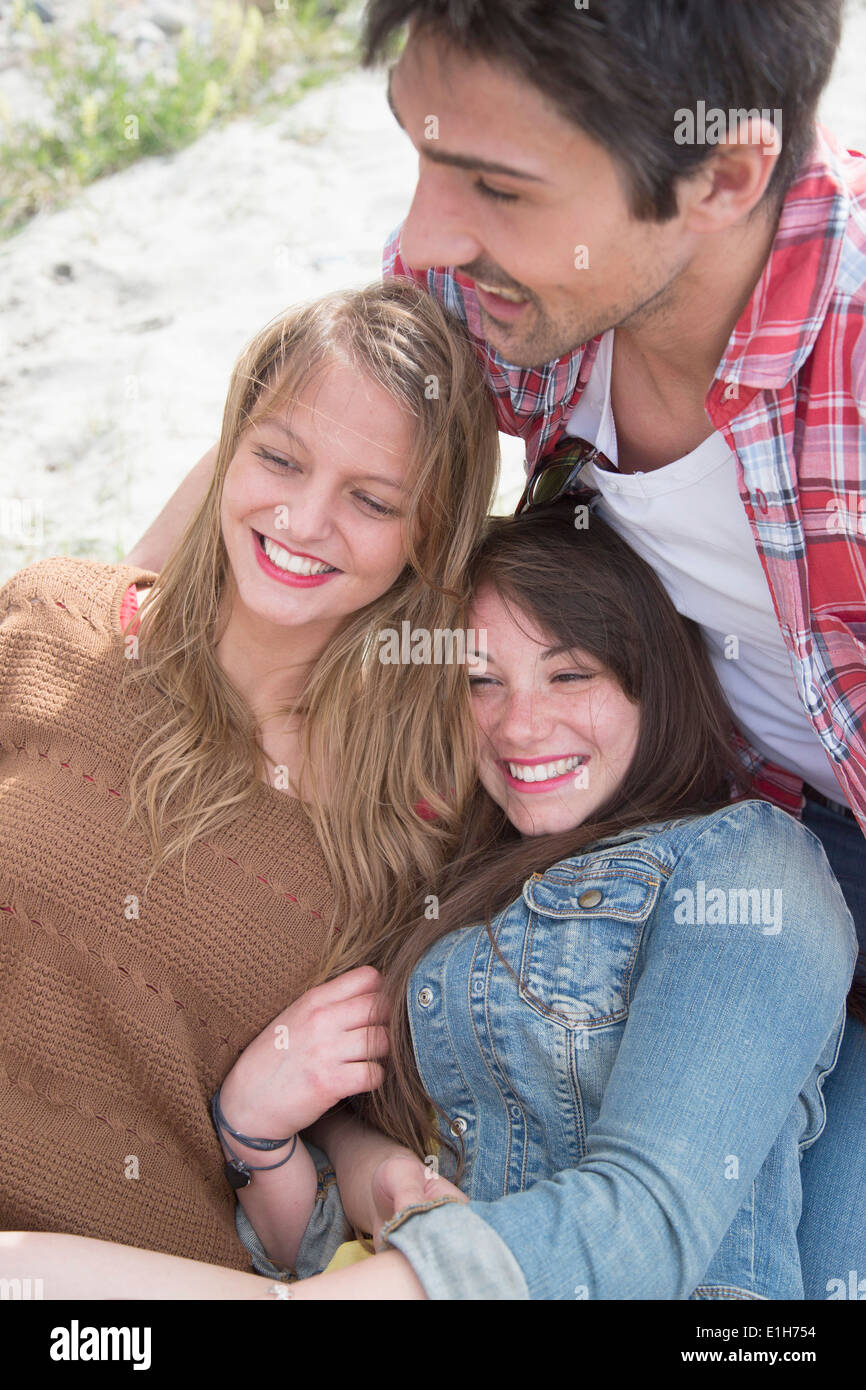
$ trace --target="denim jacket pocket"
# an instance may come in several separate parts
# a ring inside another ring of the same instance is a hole
[[[524,883],[523,899],[529,910],[520,969],[520,994],[524,1002],[544,1017],[570,1029],[605,1026],[623,1021],[627,1015],[633,971],[645,925],[655,907],[664,875],[661,866],[649,856],[631,855],[573,868],[563,864]]]

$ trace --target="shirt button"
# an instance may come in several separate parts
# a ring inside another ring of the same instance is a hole
[[[417,998],[419,1004],[423,1007],[429,1006],[433,1000],[433,991],[428,987],[424,987],[419,992]]]
[[[465,1133],[467,1128],[467,1121],[462,1117],[455,1118],[450,1127],[452,1134],[457,1135],[461,1135]]]
[[[589,889],[580,894],[577,901],[580,907],[591,908],[596,906],[601,903],[603,899],[603,895],[601,891],[597,889]]]

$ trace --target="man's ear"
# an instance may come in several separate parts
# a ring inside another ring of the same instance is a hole
[[[781,136],[771,119],[753,116],[739,122],[738,126],[716,144],[711,155],[699,171],[680,185],[680,205],[687,227],[703,233],[722,230],[745,219],[761,201],[774,171],[781,147]]]

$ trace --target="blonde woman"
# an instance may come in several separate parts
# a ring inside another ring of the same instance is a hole
[[[251,1040],[302,993],[340,933],[348,942],[398,921],[453,848],[467,767],[465,686],[458,664],[395,666],[378,660],[384,630],[460,628],[466,563],[489,505],[496,472],[497,428],[470,345],[439,305],[407,281],[334,294],[284,315],[259,334],[240,357],[229,387],[213,480],[201,505],[162,573],[71,558],[40,561],[0,589],[0,939],[4,978],[0,1001],[0,1228],[114,1241],[238,1270],[250,1265],[235,1230],[235,1201],[208,1106],[211,1096]],[[381,1079],[366,1059],[384,1052],[378,974],[362,968],[326,987],[327,1023],[313,1041],[322,1108]],[[316,1165],[302,1144],[290,1166],[302,1189],[316,1192]]]

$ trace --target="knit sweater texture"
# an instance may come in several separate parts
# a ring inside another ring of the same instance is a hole
[[[330,880],[311,824],[299,802],[261,781],[239,819],[189,852],[185,888],[178,858],[156,872],[144,894],[151,863],[144,834],[120,829],[128,806],[128,775],[140,731],[129,718],[141,696],[120,692],[127,661],[120,625],[121,600],[131,582],[152,583],[155,576],[137,568],[62,557],[24,569],[0,589],[0,1228],[76,1233],[242,1269],[251,1263],[234,1230],[234,1194],[224,1178],[224,1156],[211,1124],[208,1101],[246,1045],[298,996],[323,953],[332,898]]]

